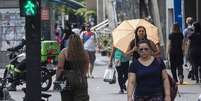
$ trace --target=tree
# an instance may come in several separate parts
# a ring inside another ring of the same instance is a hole
[[[81,3],[85,1],[86,0],[74,0]]]
[[[75,15],[80,16],[84,18],[85,22],[88,22],[89,17],[92,16],[96,16],[96,11],[94,10],[90,10],[86,8],[82,8],[78,9],[75,13]]]

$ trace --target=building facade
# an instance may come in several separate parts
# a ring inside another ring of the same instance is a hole
[[[195,20],[200,21],[201,21],[201,5],[200,7],[201,3],[201,0],[184,0],[184,16],[185,18],[189,16],[193,17]]]

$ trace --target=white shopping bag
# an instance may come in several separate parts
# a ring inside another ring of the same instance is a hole
[[[115,84],[116,82],[116,73],[115,68],[110,67],[106,69],[104,75],[104,82],[109,82],[111,84]]]

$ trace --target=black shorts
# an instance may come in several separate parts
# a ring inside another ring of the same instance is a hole
[[[96,58],[95,53],[95,51],[87,51],[88,57],[89,55],[90,64],[94,64]]]

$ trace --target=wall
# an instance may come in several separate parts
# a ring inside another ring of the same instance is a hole
[[[19,7],[19,0],[0,0],[0,8],[14,8]]]
[[[89,9],[96,9],[96,6],[97,2],[96,4],[97,0],[86,0],[86,7]]]

